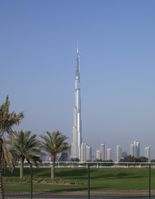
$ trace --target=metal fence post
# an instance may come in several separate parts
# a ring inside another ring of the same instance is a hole
[[[149,199],[151,199],[151,164],[149,164]]]
[[[88,162],[88,199],[90,199],[90,166]]]
[[[30,185],[31,183],[30,187],[31,185],[30,198],[32,199],[33,197],[33,176],[32,167],[32,163],[30,163]]]

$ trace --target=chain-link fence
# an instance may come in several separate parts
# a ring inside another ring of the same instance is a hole
[[[4,173],[4,177],[3,181],[4,185],[4,199],[13,199],[17,198],[28,199],[50,198],[54,199],[59,198],[74,199],[78,198],[85,199],[102,199],[116,199],[120,198],[124,199],[131,198],[142,198],[140,199],[149,198],[155,198],[155,168],[154,164],[138,163],[122,163],[104,162],[90,163],[62,162],[56,164],[55,175],[55,179],[53,180],[50,178],[51,174],[51,165],[43,165],[39,168],[35,168],[31,166],[27,165],[24,169],[24,175],[22,179],[19,178],[19,168],[17,167],[12,174],[6,170]],[[1,195],[0,198],[3,199]]]

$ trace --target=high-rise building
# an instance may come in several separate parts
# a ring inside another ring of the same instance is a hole
[[[112,152],[111,148],[107,148],[106,160],[108,160],[106,161],[112,160]]]
[[[76,64],[75,79],[75,88],[74,92],[75,98],[74,109],[74,113],[73,130],[73,138],[71,152],[71,157],[74,158],[78,158],[80,161],[81,157],[81,152],[82,134],[82,129],[81,112],[81,101],[80,84],[80,58],[78,48],[77,50]]]
[[[100,150],[96,150],[96,160],[100,160]]]
[[[80,158],[81,162],[91,161],[92,160],[91,147],[86,143],[82,143],[81,146],[81,160]]]
[[[133,156],[134,156],[134,144],[132,144],[134,143],[130,144],[130,155]]]
[[[116,162],[119,162],[122,156],[122,149],[120,145],[117,145],[116,148]]]
[[[100,150],[99,148],[100,152],[100,160],[105,160],[105,144],[100,144]]]
[[[135,140],[133,144],[134,146],[134,157],[139,158],[140,156],[140,142],[136,141]]]
[[[151,160],[150,153],[150,147],[145,147],[144,150],[144,158],[145,156],[148,160],[149,162]]]
[[[60,158],[59,156],[58,161],[61,161],[59,162],[64,161],[68,161],[69,159],[69,153],[67,152],[63,152],[60,154]]]
[[[87,144],[86,157],[87,161],[92,161],[92,147],[88,145]]]
[[[134,141],[130,146],[130,154],[136,158],[139,158],[140,156],[140,142],[136,141]]]
[[[128,156],[128,153],[125,151],[123,151],[121,155],[123,159],[124,158]]]

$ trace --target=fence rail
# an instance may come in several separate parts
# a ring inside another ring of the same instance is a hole
[[[79,162],[56,162],[56,181],[49,181],[51,175],[47,176],[46,172],[50,173],[51,164],[47,165],[42,164],[39,169],[36,168],[31,165],[27,165],[27,168],[25,168],[26,176],[23,181],[19,181],[19,164],[16,168],[15,173],[9,174],[5,173],[4,180],[5,199],[14,198],[32,199],[47,198],[45,199],[52,198],[52,199],[59,198],[69,198],[94,199],[110,197],[111,195],[111,199],[117,198],[146,198],[153,199],[155,195],[155,163],[145,162],[120,162],[122,163],[114,162],[85,162],[87,163]],[[21,187],[20,192],[15,190],[17,186]],[[127,188],[125,187],[128,182],[130,186]],[[137,189],[134,189],[136,185]],[[44,186],[45,188],[41,190]]]
[[[143,167],[148,167],[150,164],[152,168],[155,168],[155,162],[107,162],[109,161],[103,162],[77,162],[67,161],[63,161],[61,162],[55,162],[55,165],[57,168],[62,167],[70,167],[68,168],[77,167],[82,167],[87,168],[88,166],[88,165],[95,168],[106,167],[119,168],[124,167],[122,168],[128,167],[126,168],[131,167],[138,167],[136,168]],[[49,168],[51,167],[53,163],[49,161],[45,161],[47,162],[42,162],[39,167],[44,168]],[[29,167],[31,166],[27,163],[25,163],[25,167]],[[17,164],[16,167],[19,167],[20,165],[21,164]]]

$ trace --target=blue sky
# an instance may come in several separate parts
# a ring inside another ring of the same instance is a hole
[[[124,150],[129,151],[129,146],[135,139],[141,141],[141,151],[143,154],[143,147],[149,145],[152,149],[152,157],[155,157],[155,148],[154,144],[155,134],[155,80],[154,76],[155,72],[155,14],[154,10],[155,6],[155,1],[151,0],[81,0],[29,0],[25,1],[13,0],[0,1],[0,101],[2,102],[8,93],[11,101],[11,109],[17,112],[24,111],[25,117],[18,129],[30,130],[34,133],[40,134],[46,131],[61,130],[72,140],[73,113],[74,97],[74,80],[76,53],[76,44],[78,39],[80,52],[81,66],[81,87],[82,107],[83,139],[95,149],[99,146],[100,143],[105,143],[107,147],[115,148],[116,144],[121,144]]]

